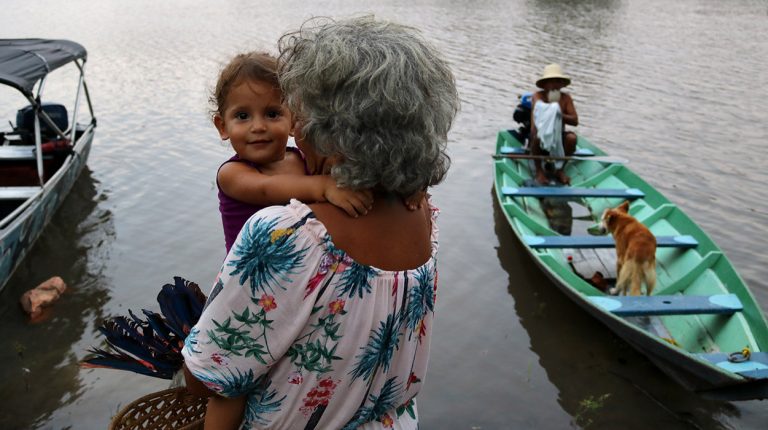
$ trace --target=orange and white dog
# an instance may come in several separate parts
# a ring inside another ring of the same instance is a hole
[[[629,294],[635,296],[641,294],[641,288],[643,281],[646,285],[646,294],[651,295],[656,283],[656,266],[655,261],[656,239],[649,229],[628,213],[630,203],[626,201],[615,208],[609,208],[605,210],[601,218],[600,229],[603,233],[610,232],[616,244],[617,262],[617,278],[616,287],[609,292],[614,295],[619,294],[626,295],[629,288]]]

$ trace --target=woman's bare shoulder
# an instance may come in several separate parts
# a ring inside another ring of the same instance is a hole
[[[371,212],[358,218],[351,218],[338,208],[327,203],[319,203],[308,205],[318,220],[323,223],[335,246],[345,251],[351,258],[359,263],[393,271],[411,269],[421,266],[431,256],[431,211],[426,205],[415,211],[408,210],[402,201],[392,202],[375,201]]]

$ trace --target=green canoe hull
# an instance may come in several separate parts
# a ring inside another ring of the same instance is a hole
[[[524,159],[501,158],[494,160],[494,185],[496,197],[510,226],[539,267],[573,301],[646,356],[668,375],[687,388],[711,397],[733,400],[768,398],[768,333],[768,324],[753,296],[726,256],[707,234],[680,209],[624,165],[582,160],[568,162],[564,169],[571,178],[571,187],[584,191],[589,189],[612,190],[623,189],[640,190],[642,197],[632,197],[630,212],[657,236],[690,236],[699,244],[694,248],[657,248],[657,283],[652,295],[662,300],[668,297],[683,301],[728,295],[741,304],[741,311],[726,313],[651,314],[646,316],[620,316],[597,304],[601,297],[612,298],[588,281],[589,277],[577,274],[572,262],[572,253],[582,251],[566,248],[531,247],[531,237],[562,236],[547,201],[536,196],[510,195],[509,189],[530,189],[532,161]],[[591,224],[598,221],[604,209],[617,206],[624,201],[625,197],[571,197],[567,199],[583,212],[579,217],[582,223]],[[498,133],[496,155],[520,148],[522,143],[506,130]],[[597,156],[608,155],[580,136],[577,147],[590,150]],[[711,359],[723,354],[733,354],[730,361]],[[743,356],[745,349],[750,356],[745,363],[737,363]],[[571,233],[569,225],[564,234]]]

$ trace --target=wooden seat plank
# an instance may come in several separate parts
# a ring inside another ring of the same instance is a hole
[[[31,145],[13,145],[9,146],[0,146],[0,160],[35,160],[35,146]]]
[[[634,199],[644,197],[644,193],[640,190],[635,188],[619,189],[581,188],[563,187],[508,187],[502,187],[502,194],[506,196],[515,197],[560,197],[567,198],[590,197],[619,198]]]
[[[521,147],[503,147],[499,150],[501,154],[512,154],[521,155],[529,153],[525,148]],[[576,156],[593,156],[596,154],[592,150],[585,148],[579,148],[571,155]]]
[[[527,235],[522,237],[526,245],[534,249],[551,248],[611,248],[615,247],[615,242],[611,236],[591,236],[587,235],[571,236],[533,236]],[[690,248],[695,248],[698,244],[697,240],[691,236],[687,235],[679,235],[677,236],[656,236],[657,247]]]
[[[0,187],[0,200],[25,200],[32,197],[40,191],[42,187],[38,186],[20,186],[16,187]]]
[[[710,296],[692,296],[682,295],[660,296],[599,296],[587,297],[592,303],[618,316],[680,315],[707,314],[731,314],[743,310],[743,306],[737,296],[733,294],[719,294]]]
[[[743,361],[734,360],[734,361],[729,360],[729,354],[719,352],[717,353],[701,353],[693,354],[697,357],[710,362],[724,369],[752,379],[768,379],[768,353],[764,352],[752,352],[749,357]]]

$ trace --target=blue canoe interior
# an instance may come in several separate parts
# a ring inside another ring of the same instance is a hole
[[[753,296],[724,253],[701,228],[679,208],[636,174],[626,164],[605,162],[607,154],[579,135],[577,153],[583,157],[566,163],[565,171],[571,179],[571,186],[541,186],[532,179],[533,164],[530,159],[494,157],[494,185],[496,197],[509,224],[521,243],[544,273],[571,299],[646,356],[673,379],[687,388],[710,397],[730,400],[768,398],[768,324]],[[591,236],[588,229],[597,222],[605,209],[615,207],[625,201],[631,201],[629,213],[650,229],[657,239],[656,262],[657,284],[652,296],[612,296],[606,292],[616,281],[616,256],[612,236]],[[524,157],[527,151],[514,132],[504,130],[498,133],[495,154],[511,154]]]

